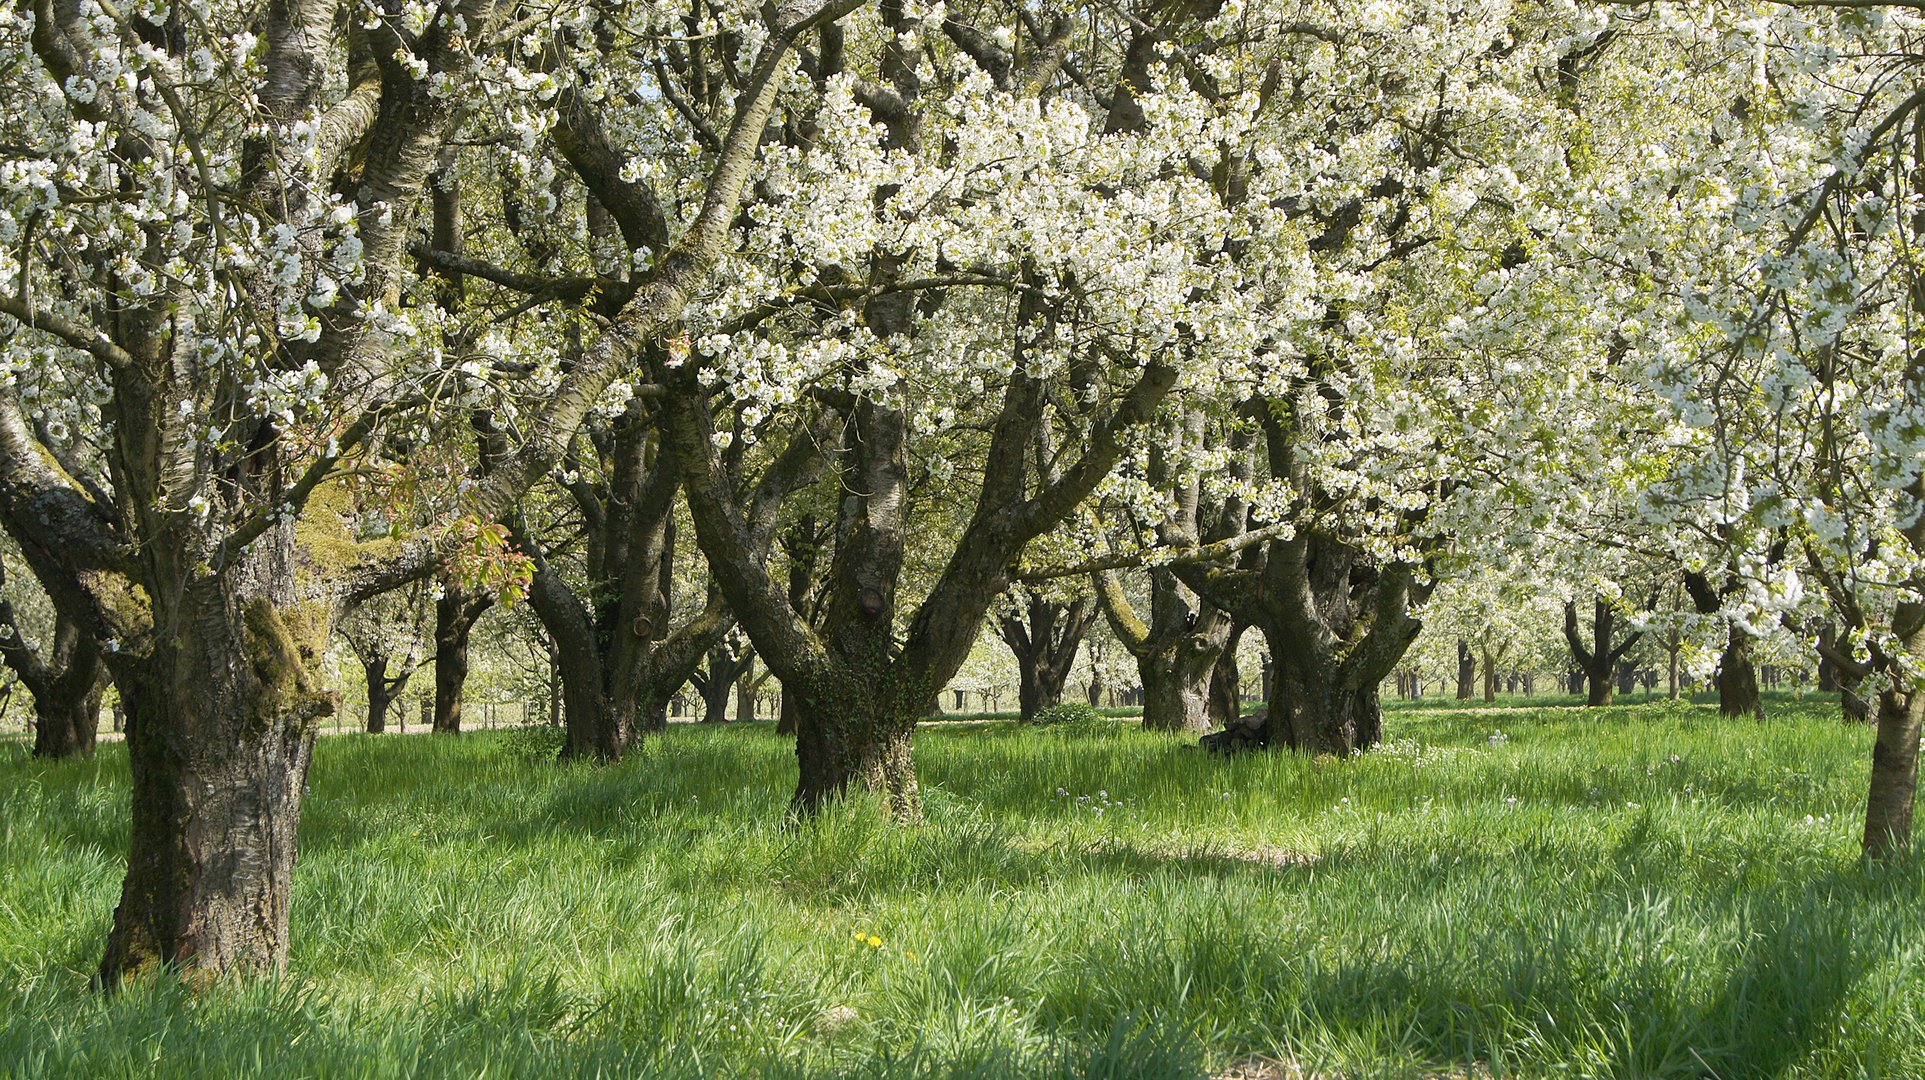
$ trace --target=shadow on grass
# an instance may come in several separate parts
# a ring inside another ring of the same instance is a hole
[[[1758,1077],[1796,1072],[1835,1039],[1866,982],[1900,951],[1905,909],[1925,888],[1918,863],[1889,868],[1787,861],[1764,886],[1750,873],[1680,877],[1645,817],[1624,831],[1588,830],[1592,847],[1573,850],[1555,833],[1490,836],[1460,822],[1444,835],[1351,836],[1314,860],[1228,847],[1162,847],[1136,837],[1050,840],[1046,778],[1010,773],[1010,761],[1046,738],[1067,756],[1092,749],[1065,737],[974,731],[968,756],[942,755],[929,794],[939,825],[900,831],[852,814],[794,830],[780,824],[794,762],[773,732],[678,733],[617,768],[570,767],[516,757],[485,737],[441,744],[342,746],[318,773],[302,838],[307,857],[333,857],[419,835],[455,846],[503,845],[613,862],[646,858],[674,869],[665,884],[701,896],[726,883],[823,905],[932,899],[974,886],[1004,904],[1045,885],[1089,908],[1061,913],[1069,952],[1052,964],[1018,973],[1060,1031],[1140,1009],[1170,1030],[1187,1025],[1211,1032],[1212,1050],[1353,1059],[1360,1046],[1424,1062],[1574,1062],[1593,1075]],[[1253,782],[1311,778],[1312,762],[1213,762],[1173,743],[1133,747],[1079,772],[1077,781],[1148,787],[1165,782],[1212,790],[1203,773]],[[92,798],[124,799],[124,788],[9,763],[8,779],[34,773],[53,844],[115,832]],[[988,1046],[980,1060],[890,1057],[905,1072],[993,1075],[1015,1068]],[[516,1024],[548,1025],[540,1008],[508,1001],[488,1037],[521,1040]],[[1065,1058],[1065,1075],[1098,1070],[1103,1057]],[[581,839],[609,842],[581,855]]]

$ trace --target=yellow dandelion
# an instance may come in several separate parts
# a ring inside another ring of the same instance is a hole
[[[884,944],[880,937],[873,935],[867,936],[867,943],[873,948],[879,948]]]

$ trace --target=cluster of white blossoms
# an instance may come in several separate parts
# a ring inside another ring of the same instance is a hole
[[[1164,32],[1149,66],[1124,80],[1121,41],[1140,28],[1099,13],[1062,73],[1028,86],[1011,74],[1035,59],[1034,25],[980,27],[970,48],[942,4],[904,6],[894,27],[866,4],[843,19],[841,68],[812,37],[791,61],[718,268],[683,312],[671,363],[699,361],[703,382],[735,415],[720,438],[757,438],[816,401],[857,395],[904,410],[918,458],[938,480],[970,474],[966,453],[1019,373],[1047,385],[1046,425],[1058,445],[1084,438],[1147,367],[1174,370],[1176,411],[1202,411],[1216,434],[1199,442],[1139,431],[1098,498],[1147,524],[1167,520],[1184,485],[1251,507],[1255,523],[1326,526],[1374,556],[1446,572],[1482,562],[1502,569],[1601,520],[1645,531],[1645,547],[1729,578],[1727,621],[1760,630],[1814,604],[1813,574],[1888,606],[1925,567],[1911,530],[1925,455],[1925,399],[1916,376],[1918,186],[1910,69],[1925,39],[1917,12],[1746,5],[1518,5],[1505,0],[1230,0],[1201,23]],[[59,78],[34,53],[31,9],[0,15],[0,61],[10,102],[0,132],[0,291],[82,327],[120,302],[167,310],[173,354],[241,397],[224,415],[338,427],[350,408],[408,385],[459,409],[489,408],[513,429],[529,403],[554,396],[574,356],[605,324],[596,303],[653,269],[657,249],[597,220],[556,136],[564,101],[586,103],[629,184],[658,206],[669,239],[699,216],[739,83],[769,40],[764,4],[577,6],[483,29],[432,3],[349,6],[385,72],[461,109],[436,181],[463,189],[471,254],[519,275],[587,280],[594,289],[506,305],[445,303],[440,276],[394,253],[421,239],[420,210],[332,173],[333,106],[355,75],[339,49],[330,86],[298,116],[271,121],[259,96],[266,45],[247,6],[202,0],[74,1],[79,68]],[[56,424],[98,422],[100,369],[31,333],[7,338],[0,381]],[[1223,432],[1265,414],[1287,429],[1291,467],[1236,471]],[[126,29],[135,20],[192,25],[190,47],[170,50]],[[181,423],[191,447],[224,445],[201,395]],[[629,407],[636,378],[618,378],[595,406],[609,416]],[[356,333],[379,352],[328,352]],[[430,56],[430,39],[466,43]]]
[[[1589,276],[1598,309],[1616,312],[1628,369],[1623,399],[1646,412],[1644,449],[1626,448],[1651,544],[1719,582],[1724,608],[1717,621],[1762,636],[1848,597],[1863,622],[1845,631],[1859,646],[1894,602],[1912,595],[1923,552],[1904,535],[1920,510],[1914,487],[1925,459],[1925,421],[1913,369],[1920,312],[1906,297],[1917,273],[1913,244],[1921,198],[1906,176],[1916,168],[1910,70],[1925,43],[1925,22],[1912,12],[1658,9],[1660,20],[1637,28],[1614,77],[1635,85],[1635,98],[1603,98],[1593,120],[1599,152],[1637,154],[1641,169],[1619,166],[1615,183],[1600,187],[1574,246],[1605,263]],[[1651,79],[1654,56],[1694,57],[1691,79]]]
[[[1566,48],[1600,32],[1596,15],[1526,15],[1505,4],[1401,6],[1383,21],[1318,7],[1319,31],[1252,31],[1239,43],[1187,57],[1168,47],[1136,99],[1144,122],[1119,132],[1090,97],[1004,90],[963,53],[926,53],[915,146],[897,146],[850,74],[832,77],[809,111],[810,140],[767,147],[759,163],[748,237],[688,318],[712,382],[760,418],[828,386],[913,403],[916,429],[936,436],[981,415],[1019,361],[1027,374],[1054,380],[1090,358],[1174,366],[1184,398],[1229,405],[1258,396],[1295,402],[1312,483],[1362,522],[1351,527],[1386,556],[1410,554],[1409,519],[1429,512],[1437,530],[1520,526],[1575,468],[1545,464],[1491,495],[1487,487],[1431,507],[1444,483],[1482,462],[1519,467],[1554,427],[1567,433],[1604,420],[1556,415],[1565,404],[1593,409],[1565,372],[1601,353],[1613,326],[1570,292],[1582,236],[1562,225],[1584,188],[1562,148],[1582,121],[1544,116],[1543,78]],[[912,334],[880,340],[843,306],[810,298],[867,270],[878,252],[895,257],[894,281],[973,275],[996,284],[957,285],[918,310]],[[1185,467],[1257,504],[1271,522],[1302,510],[1289,480],[1231,481],[1207,458]],[[1104,490],[1156,519],[1171,495],[1127,467]],[[685,183],[660,155],[633,170],[671,198]],[[1240,4],[1218,15],[1220,27],[1260,27],[1280,13]],[[1020,327],[1020,292],[1030,289],[1056,314],[1047,327]],[[1091,405],[1103,387],[1085,379],[1077,391]],[[1052,414],[1074,434],[1076,408]],[[803,318],[750,318],[776,308]],[[1242,162],[1234,184],[1217,167]]]

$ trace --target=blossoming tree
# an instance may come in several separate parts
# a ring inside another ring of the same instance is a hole
[[[600,24],[589,6],[552,20],[492,0],[363,6],[334,3],[82,3],[13,7],[0,25],[7,159],[0,167],[0,309],[17,339],[0,402],[0,519],[56,602],[105,644],[108,663],[127,703],[133,779],[131,857],[100,974],[108,985],[160,963],[208,973],[277,966],[286,958],[290,870],[315,725],[335,704],[315,671],[331,627],[345,606],[431,569],[450,542],[433,529],[364,542],[353,515],[309,503],[375,434],[440,397],[452,367],[408,250],[428,178],[452,136],[472,119],[518,118],[533,129],[567,73],[651,50],[654,11]],[[719,257],[799,38],[855,4],[757,8],[746,79],[703,166],[696,212],[673,225],[657,259],[557,381],[510,457],[467,493],[466,513],[489,522],[559,461],[584,415],[701,287]],[[90,413],[64,437],[29,421],[46,410]],[[61,370],[84,392],[70,401],[47,397],[42,369]]]

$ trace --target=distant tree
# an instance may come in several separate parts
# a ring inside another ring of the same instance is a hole
[[[100,705],[107,675],[98,644],[74,617],[57,611],[51,613],[51,641],[38,642],[23,625],[26,621],[14,604],[13,593],[21,587],[6,580],[4,560],[0,560],[0,659],[32,697],[35,757],[55,759],[93,754],[95,746]]]

